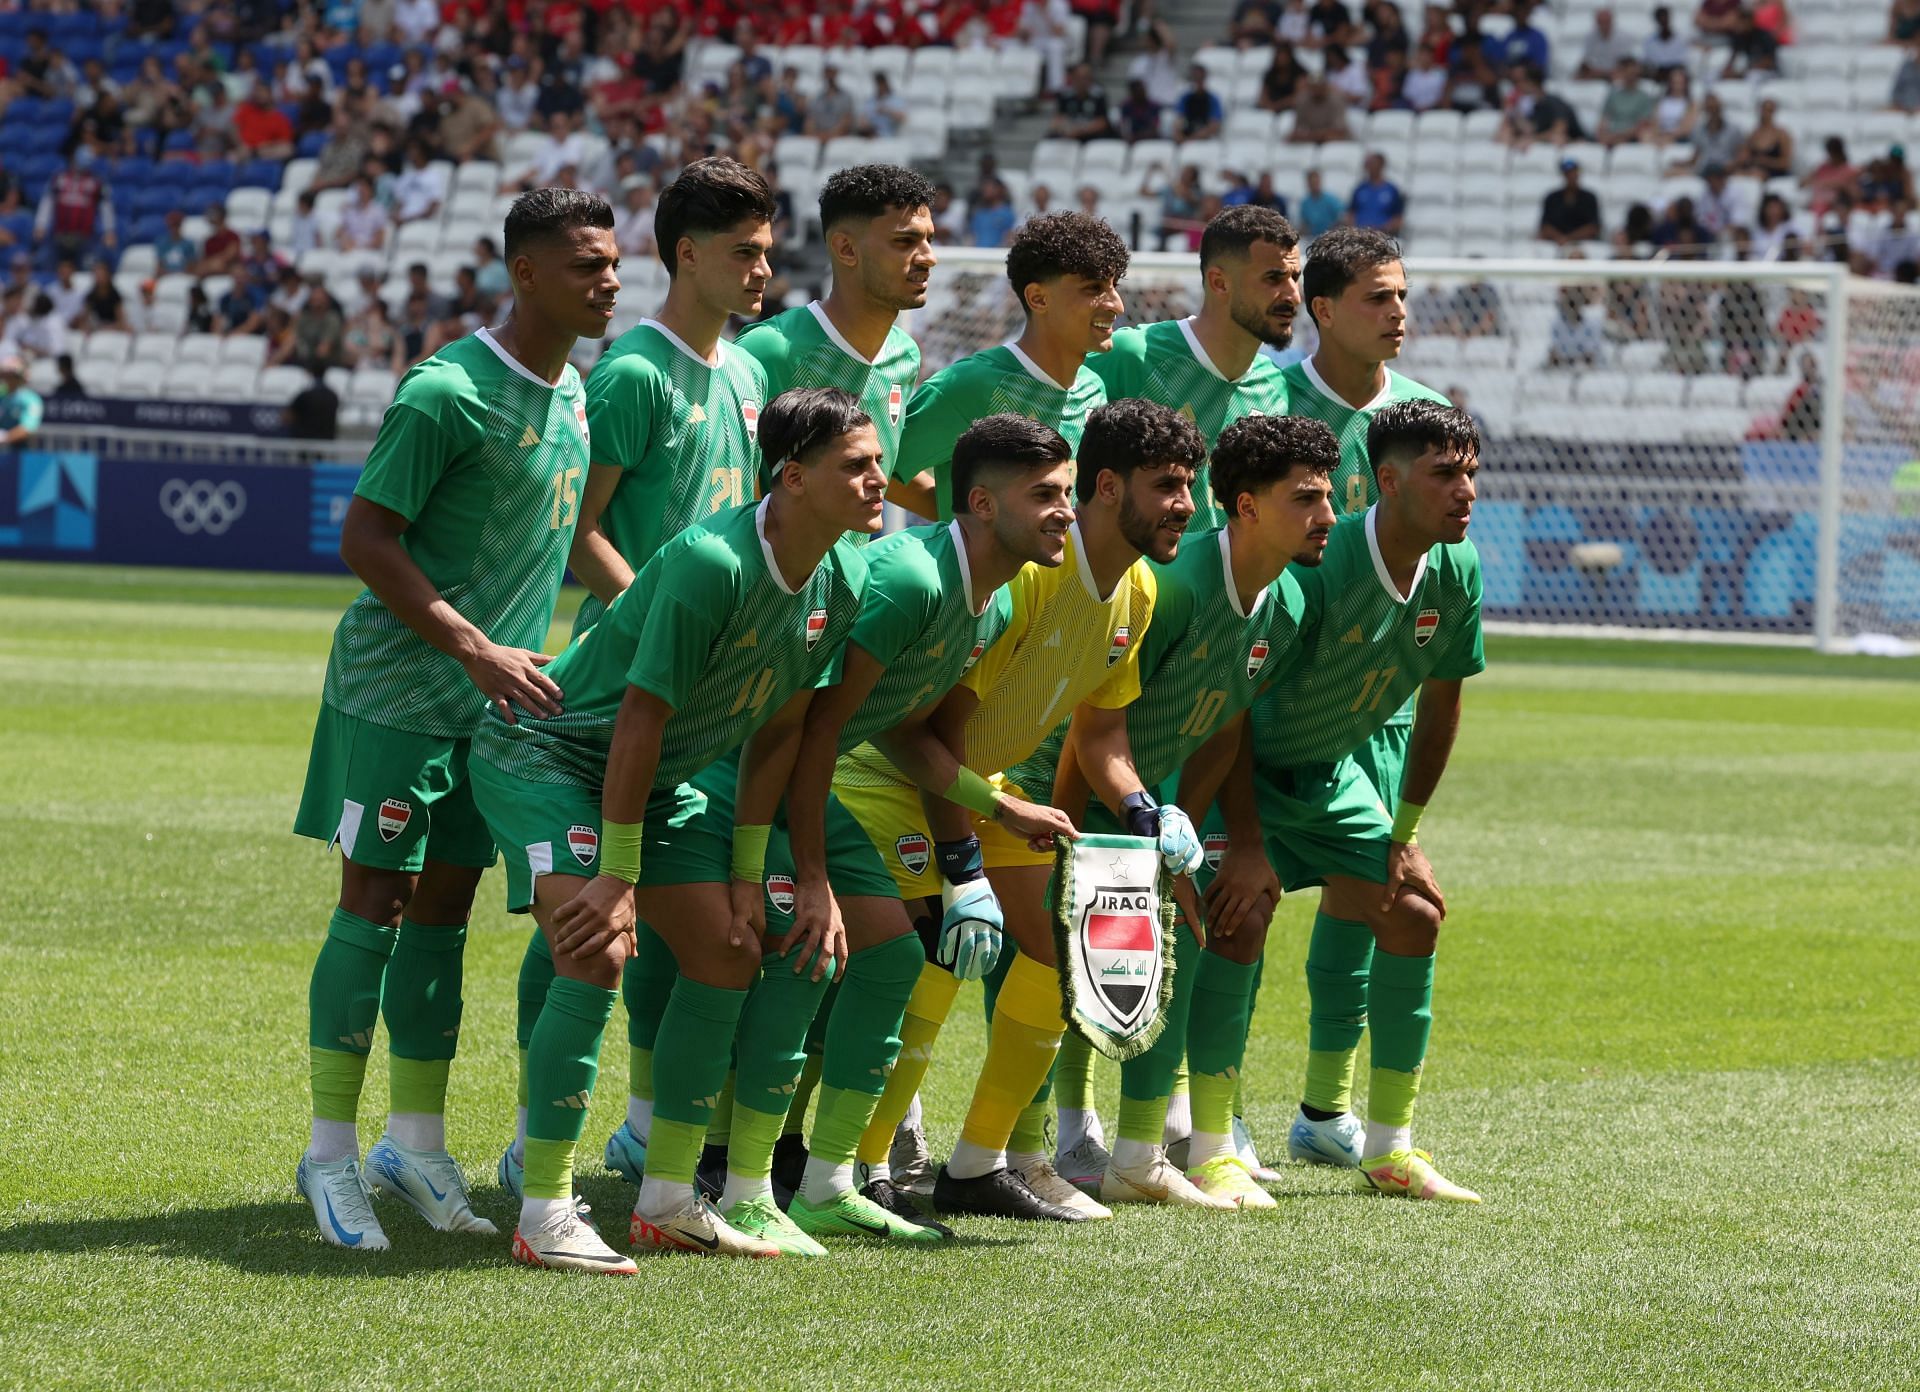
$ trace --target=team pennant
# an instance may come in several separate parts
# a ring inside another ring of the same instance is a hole
[[[1174,971],[1172,882],[1164,868],[1155,842],[1145,838],[1088,834],[1075,841],[1057,839],[1056,870],[1049,887],[1065,1020],[1093,1048],[1121,1062],[1152,1048],[1164,1025],[1164,1009],[1172,997]]]

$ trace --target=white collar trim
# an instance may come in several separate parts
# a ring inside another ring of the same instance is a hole
[[[1042,383],[1060,391],[1071,391],[1071,384],[1064,385],[1055,380],[1013,341],[1009,340],[1005,346],[1030,375]]]
[[[825,335],[838,347],[849,356],[871,367],[875,364],[876,359],[870,359],[856,350],[834,325],[825,311],[822,301],[815,299],[806,306]]]
[[[985,610],[986,601],[976,603],[965,534],[959,522],[955,519],[949,523],[949,531],[952,538],[963,583],[965,599],[970,613],[977,617]]]
[[[1382,557],[1377,538],[1376,522],[1378,505],[1376,504],[1366,512],[1364,523],[1368,546],[1376,575],[1382,586],[1398,605],[1404,606],[1418,590],[1423,580],[1427,566],[1427,558],[1424,554],[1418,559],[1408,590],[1404,595],[1399,592]]]
[[[656,331],[692,360],[710,369],[716,369],[723,365],[726,357],[726,343],[724,339],[716,341],[714,356],[710,360],[697,352],[681,338],[656,318],[644,318],[640,324]]]
[[[1300,359],[1304,373],[1315,388],[1334,402],[1365,412],[1372,412],[1384,406],[1390,398],[1392,377],[1391,369],[1383,368],[1385,375],[1380,390],[1372,400],[1357,408],[1351,407],[1344,397],[1329,386],[1318,372],[1312,357]]]
[[[1088,594],[1097,602],[1103,604],[1110,602],[1113,594],[1101,595],[1091,571],[1079,521],[1076,516],[1069,529],[1078,575]]]
[[[1230,528],[1222,527],[1219,533],[1219,547],[1227,597],[1236,616],[1246,620],[1259,612],[1267,597],[1267,589],[1259,591],[1250,610],[1242,609],[1232,568],[1231,555]]]
[[[475,336],[493,352],[506,367],[517,375],[538,386],[549,391],[556,389],[565,382],[565,366],[560,382],[549,382],[534,373],[504,348],[495,338],[490,328],[483,326],[475,331]]]
[[[1194,359],[1219,380],[1232,383],[1241,379],[1227,377],[1216,365],[1199,340],[1193,326],[1198,316],[1189,316],[1176,322]],[[1252,370],[1253,364],[1249,363],[1248,372]]]
[[[771,496],[761,498],[755,513],[755,528],[766,566],[776,586],[788,596],[799,595],[801,588],[789,587],[766,536],[765,525]],[[812,571],[806,579],[811,580]],[[802,581],[802,588],[808,582]]]

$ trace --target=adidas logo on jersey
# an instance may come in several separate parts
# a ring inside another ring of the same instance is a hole
[[[1211,643],[1207,640],[1203,640],[1192,652],[1191,656],[1195,660],[1203,660],[1207,658]]]
[[[737,649],[757,646],[757,627],[750,629],[736,641],[733,646]]]
[[[1344,635],[1341,640],[1342,644],[1364,643],[1366,639],[1360,626],[1356,625]]]
[[[943,656],[947,640],[943,640],[933,645],[926,650],[925,656],[931,659],[937,659]]]
[[[1042,645],[1048,648],[1057,648],[1061,646],[1063,635],[1062,630],[1054,628]]]
[[[520,447],[525,448],[539,445],[541,441],[540,437],[529,424],[524,429],[518,443]]]
[[[692,404],[688,417],[689,424],[701,424],[707,420],[707,415],[702,405],[696,402]]]

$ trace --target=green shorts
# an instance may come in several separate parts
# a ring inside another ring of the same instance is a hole
[[[902,893],[880,852],[861,825],[835,795],[829,794],[825,811],[825,843],[828,884],[836,898],[877,897],[901,900]],[[768,906],[769,933],[779,936],[791,925],[795,886],[793,864],[787,828],[781,824],[775,826],[768,843],[765,883]]]
[[[1286,770],[1255,769],[1255,789],[1267,856],[1287,893],[1322,884],[1330,877],[1344,876],[1370,883],[1384,883],[1393,823],[1373,784],[1353,757],[1329,765],[1321,764]],[[1224,828],[1214,819],[1210,819],[1203,845]]]
[[[601,801],[599,792],[566,784],[534,782],[506,774],[478,757],[469,765],[473,798],[502,851],[507,869],[508,911],[527,912],[533,903],[537,877],[552,874],[592,877],[599,872]],[[642,846],[640,885],[656,885],[701,882],[714,878],[689,853],[689,842],[704,847],[712,833],[696,827],[708,814],[706,797],[690,783],[653,791],[647,803]],[[730,859],[731,821],[721,839],[720,879],[725,877]]]
[[[495,845],[476,807],[468,777],[469,739],[417,734],[344,714],[323,702],[316,724],[304,788],[294,826],[295,833],[338,846],[350,861],[371,868],[418,874],[427,860],[463,867],[484,868],[495,863]]]
[[[1398,800],[1412,729],[1411,724],[1387,724],[1372,735],[1351,757],[1373,784],[1390,816],[1397,810]]]

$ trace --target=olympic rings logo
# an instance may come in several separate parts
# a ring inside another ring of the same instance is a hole
[[[190,483],[174,477],[162,485],[158,499],[160,510],[185,535],[203,534],[213,536],[223,535],[245,511],[247,498],[244,488],[236,482],[228,481],[216,485],[206,480],[196,480]]]

